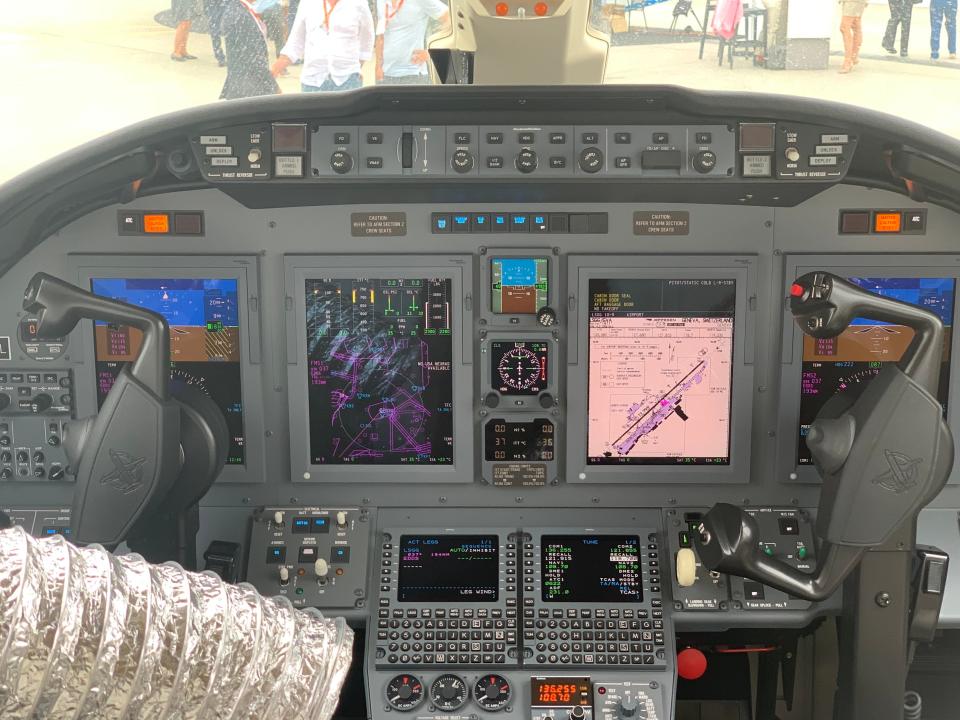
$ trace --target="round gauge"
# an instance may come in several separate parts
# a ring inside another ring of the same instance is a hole
[[[503,355],[498,364],[498,374],[504,386],[520,391],[529,389],[538,385],[542,371],[540,360],[537,354],[527,347],[514,347]]]
[[[509,703],[511,696],[511,689],[507,680],[498,674],[490,674],[480,678],[474,686],[474,696],[478,704],[487,711],[496,711],[502,709]]]
[[[466,702],[468,693],[466,685],[460,677],[452,674],[445,674],[436,679],[430,687],[430,698],[435,707],[441,710],[448,711],[456,710]]]
[[[424,697],[423,685],[417,677],[410,675],[403,674],[396,676],[390,680],[386,687],[386,699],[389,705],[395,709],[402,711],[407,711],[411,710],[421,703]]]
[[[32,316],[26,316],[20,322],[17,335],[19,344],[22,349],[30,359],[40,361],[52,361],[62,356],[67,348],[67,339],[63,337],[42,339],[38,337],[39,318]]]

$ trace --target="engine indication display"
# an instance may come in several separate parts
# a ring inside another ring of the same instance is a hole
[[[491,311],[496,314],[534,315],[549,303],[549,260],[545,258],[491,258]]]
[[[856,400],[874,377],[888,364],[899,361],[914,336],[910,328],[857,318],[837,338],[817,339],[804,335],[803,344],[798,431],[797,460],[798,465],[812,465],[812,459],[805,440],[810,425],[828,400],[839,392],[848,395],[851,401]],[[948,397],[955,290],[955,280],[951,278],[884,278],[850,277],[851,282],[871,292],[920,306],[937,314],[945,325],[944,352],[940,368],[939,401],[946,409]]]
[[[531,677],[531,705],[543,707],[586,706],[592,706],[592,683],[590,677]]]
[[[496,602],[499,594],[499,548],[497,535],[401,535],[399,548],[400,556],[398,572],[398,602]]]
[[[729,464],[736,281],[732,279],[594,279],[590,279],[587,463],[596,464],[674,465],[679,464]]]
[[[492,387],[503,395],[535,395],[545,390],[549,381],[548,350],[548,343],[540,341],[507,341],[497,340],[491,342],[491,348]]]
[[[542,536],[541,544],[542,600],[555,602],[608,603],[641,602],[643,598],[639,536],[607,535],[566,535],[562,536]]]
[[[244,465],[246,461],[242,394],[238,281],[231,278],[92,278],[91,287],[93,293],[158,312],[167,319],[170,331],[171,379],[196,386],[213,399],[224,414],[230,437],[227,465]],[[124,363],[135,360],[143,338],[139,329],[96,321],[94,328],[95,358],[98,406],[102,406]]]
[[[501,418],[488,420],[484,430],[485,438],[485,457],[488,462],[548,462],[554,460],[555,436],[553,422],[542,417],[528,422],[506,420]]]
[[[307,279],[305,283],[311,463],[319,465],[342,464],[381,465],[452,465],[454,456],[451,302],[452,282],[448,279],[339,279]]]

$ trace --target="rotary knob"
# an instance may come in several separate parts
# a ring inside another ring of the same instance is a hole
[[[53,398],[48,394],[42,393],[35,396],[31,404],[31,409],[36,413],[42,413],[49,409],[53,404]]]
[[[465,174],[473,170],[475,163],[475,158],[467,149],[458,149],[453,154],[451,160],[451,165],[454,171],[460,174]]]
[[[0,453],[0,463],[8,464],[12,462],[12,455],[9,450],[5,450]]]
[[[579,166],[582,171],[590,174],[594,174],[598,172],[602,169],[604,161],[604,156],[602,150],[597,147],[587,147],[582,150],[579,156]]]
[[[639,704],[636,698],[630,697],[624,697],[618,701],[617,712],[617,716],[623,720],[627,720],[636,717],[639,711]]]
[[[353,158],[349,153],[343,150],[338,150],[333,152],[330,158],[330,165],[334,172],[338,174],[347,174],[353,169]]]
[[[538,156],[536,152],[529,148],[523,148],[517,155],[515,164],[518,171],[522,173],[527,174],[534,172],[537,168],[538,164]]]
[[[785,149],[785,156],[788,162],[794,163],[799,161],[801,156],[799,150],[795,147],[790,146]]]
[[[537,321],[541,326],[548,327],[554,326],[557,322],[557,314],[551,307],[543,307],[538,312],[537,317]]]
[[[63,478],[65,473],[63,468],[59,465],[55,464],[51,465],[48,477],[51,480],[57,481]]]
[[[570,709],[568,715],[570,720],[583,720],[585,716],[584,710],[582,706],[577,705]]]
[[[710,173],[716,166],[717,162],[717,156],[715,152],[709,150],[705,150],[698,153],[693,160],[693,166],[696,171],[702,174]]]
[[[0,393],[0,411],[4,410],[10,405],[11,399],[8,393]]]
[[[11,479],[13,475],[13,471],[9,468],[3,468],[0,472],[0,480],[7,480]]]

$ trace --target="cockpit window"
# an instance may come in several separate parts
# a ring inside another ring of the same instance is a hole
[[[0,55],[6,67],[1,125],[8,142],[0,174],[3,181],[43,160],[123,126],[188,107],[249,97],[339,91],[381,84],[400,86],[447,84],[671,84],[705,90],[763,92],[821,98],[894,114],[960,138],[955,0],[543,0],[184,0],[75,2],[52,0],[41,3],[6,3]]]

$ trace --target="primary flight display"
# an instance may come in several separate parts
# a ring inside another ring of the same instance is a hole
[[[171,375],[173,379],[198,387],[215,401],[226,419],[230,437],[227,465],[242,465],[246,463],[242,395],[238,280],[229,278],[92,278],[91,292],[160,313],[167,320],[170,330]],[[96,381],[98,407],[102,406],[123,365],[134,360],[139,352],[142,335],[138,329],[96,321],[94,326]]]

